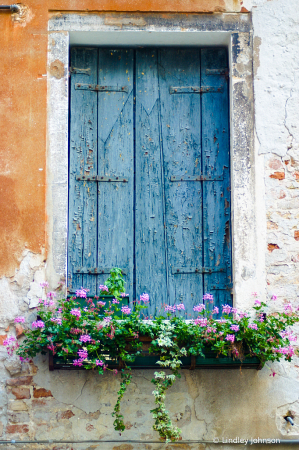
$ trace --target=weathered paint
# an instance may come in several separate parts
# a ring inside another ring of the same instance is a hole
[[[178,0],[169,0],[165,1],[157,0],[140,0],[132,2],[125,0],[105,0],[99,5],[98,1],[94,0],[48,0],[48,6],[51,11],[61,10],[84,11],[141,11],[145,12],[150,11],[168,12],[166,11],[185,12],[200,12],[209,13],[232,12],[240,12],[241,10],[242,0],[186,0],[182,2]],[[121,21],[117,22],[121,25]],[[138,27],[138,20],[136,23]]]
[[[33,1],[26,2],[31,12],[29,21],[21,22],[15,21],[10,13],[0,13],[0,25],[1,33],[0,37],[1,57],[0,114],[1,132],[0,155],[0,212],[1,216],[0,251],[0,275],[13,276],[21,261],[23,252],[26,248],[39,254],[45,245],[45,165],[47,98],[46,78],[47,44],[47,8],[40,8],[40,1]]]
[[[91,294],[97,293],[97,284],[104,282],[104,276],[96,273],[118,265],[124,270],[128,293],[132,299],[143,292],[148,292],[151,299],[150,314],[165,303],[185,303],[186,313],[191,315],[193,306],[201,300],[204,292],[214,292],[215,305],[231,303],[231,256],[228,99],[227,74],[228,68],[226,49],[175,49],[115,50],[78,47],[71,50],[70,175],[69,188],[69,245],[68,286],[72,293],[81,286],[89,289]],[[80,275],[84,266],[86,274]]]
[[[231,30],[240,50],[232,56],[232,72],[231,95],[236,101],[232,104],[231,115],[233,125],[241,118],[245,128],[232,128],[232,161],[233,237],[235,289],[238,308],[251,306],[250,294],[252,290],[278,294],[277,308],[289,300],[297,301],[299,252],[298,229],[298,82],[296,76],[298,72],[298,0],[243,0],[243,8],[252,12],[254,30],[250,25],[250,14],[188,14],[171,14],[135,14],[110,12],[105,15],[97,14],[99,5],[94,3],[95,14],[74,14],[70,20],[66,13],[75,7],[83,8],[84,3],[56,1],[56,6],[56,21],[49,24],[52,31],[57,24],[64,24],[66,31],[73,19],[74,29],[94,30],[98,25],[94,18],[102,19],[101,29],[107,24],[110,30],[156,30],[162,23],[165,31]],[[10,14],[0,13],[2,66],[1,91],[1,173],[3,177],[1,202],[3,206],[1,218],[1,274],[13,274],[20,265],[14,277],[1,279],[1,333],[0,344],[6,334],[15,333],[14,317],[27,311],[26,303],[31,295],[36,301],[40,295],[39,283],[44,277],[44,256],[24,251],[25,245],[37,252],[44,243],[44,171],[39,171],[45,160],[46,112],[46,76],[48,2],[28,0],[27,4],[31,13],[24,22],[18,22]],[[0,435],[9,438],[97,438],[101,436],[123,439],[130,436],[146,440],[153,437],[149,409],[153,407],[150,382],[151,373],[139,371],[122,406],[127,420],[126,435],[120,436],[112,431],[111,410],[119,379],[97,378],[94,373],[65,373],[49,374],[46,361],[42,357],[36,360],[30,376],[26,363],[20,373],[19,363],[6,358],[6,351],[0,346],[1,402]],[[278,374],[273,378],[269,369],[263,369],[260,373],[203,371],[184,372],[183,377],[172,389],[167,406],[173,419],[183,428],[183,437],[194,439],[196,433],[199,438],[249,436],[298,438],[298,357],[293,365],[283,364],[271,366]],[[51,149],[48,159],[48,217],[52,259],[47,257],[47,273],[63,274],[65,266],[65,240],[66,228],[63,215],[66,193],[64,141],[67,134],[67,120],[67,59],[68,34],[60,30],[51,34],[49,42],[49,83],[50,89],[49,112],[48,144]],[[257,134],[253,148],[253,135],[246,125],[253,112],[252,81],[251,77],[252,61],[250,32],[255,40],[255,121]],[[63,78],[52,76],[51,63],[58,59],[64,63]],[[113,446],[118,450],[134,450],[148,444],[133,445],[120,443]],[[295,427],[288,425],[283,417],[289,411],[295,414]],[[8,381],[6,395],[3,383],[10,376],[17,377],[13,383],[22,387],[21,392]],[[50,390],[53,396],[34,398]],[[267,250],[267,244],[278,246],[272,252]],[[29,386],[31,398],[17,399],[23,395],[28,396]],[[267,285],[263,283],[263,273],[267,273]],[[281,180],[274,172],[285,173]],[[229,445],[219,445],[218,448],[234,448]],[[123,5],[123,10],[137,6]],[[253,150],[247,158],[247,148]]]

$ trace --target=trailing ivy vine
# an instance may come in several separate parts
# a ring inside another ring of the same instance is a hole
[[[125,430],[125,426],[122,413],[121,415],[120,412],[120,407],[121,401],[127,389],[127,388],[131,381],[132,377],[131,372],[127,373],[123,370],[122,369],[121,376],[120,390],[117,393],[118,395],[116,403],[114,407],[114,411],[112,414],[112,416],[116,417],[113,423],[114,427],[115,430],[123,432]],[[130,370],[129,366],[127,369]]]

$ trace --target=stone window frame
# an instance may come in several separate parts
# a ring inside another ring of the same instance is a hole
[[[251,291],[264,289],[264,275],[257,257],[259,249],[258,217],[256,199],[258,184],[257,157],[254,144],[254,117],[252,23],[250,14],[219,14],[207,15],[203,14],[119,13],[53,13],[49,20],[48,75],[48,122],[47,145],[47,233],[48,251],[46,273],[52,287],[67,279],[68,181],[69,111],[69,45],[121,45],[125,46],[152,45],[168,46],[172,45],[193,46],[220,45],[228,47],[229,61],[231,185],[233,286],[234,304],[239,307],[246,307],[248,295]]]

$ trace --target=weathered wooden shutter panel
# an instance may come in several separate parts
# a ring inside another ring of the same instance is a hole
[[[79,48],[72,48],[71,53],[71,63],[74,67],[82,69],[89,69],[88,75],[82,71],[71,73],[70,140],[69,177],[69,241],[68,264],[68,285],[71,291],[83,286],[95,292],[96,278],[85,274],[76,275],[82,267],[92,267],[97,265],[97,186],[95,182],[82,181],[75,179],[81,175],[97,175],[97,96],[96,92],[75,89],[75,83],[97,83],[97,62],[98,54],[97,49]]]
[[[213,268],[213,273],[204,275],[204,292],[212,293],[216,305],[231,303],[231,284],[232,280],[231,257],[231,212],[230,205],[231,201],[230,180],[229,135],[229,120],[227,71],[228,65],[226,49],[214,49],[206,48],[201,50],[201,86],[212,85],[223,89],[222,93],[211,93],[202,95],[202,161],[204,173],[214,176],[223,176],[223,181],[203,182],[203,231],[204,235],[203,246],[204,265]]]
[[[134,179],[133,164],[134,140],[133,113],[133,50],[120,50],[99,49],[99,60],[98,85],[105,86],[115,86],[119,88],[126,87],[126,92],[105,91],[97,93],[98,99],[98,175],[103,176],[125,178],[127,182],[98,182],[98,265],[105,268],[118,267],[122,268],[126,274],[127,290],[132,300],[133,288],[133,198]],[[107,276],[98,276],[98,284],[103,283]]]
[[[230,204],[228,87],[227,82],[227,53],[225,49],[153,49],[130,50],[84,49],[72,49],[72,60],[71,97],[70,192],[69,249],[69,285],[72,290],[83,285],[96,294],[98,284],[104,282],[110,267],[119,266],[126,272],[127,290],[132,297],[146,291],[151,295],[151,306],[148,312],[153,314],[162,303],[174,304],[184,302],[190,315],[194,305],[201,301],[204,292],[213,292],[216,304],[231,303],[230,288],[231,280]],[[79,267],[81,275],[72,275]],[[106,275],[94,275],[100,271]]]
[[[161,124],[158,77],[157,50],[146,49],[136,51],[136,135],[135,158],[135,185],[136,193],[135,222],[135,254],[136,276],[136,293],[149,292],[152,299],[148,313],[155,314],[155,307],[167,302],[167,266],[165,234],[165,207],[163,161],[163,152],[161,138]]]
[[[171,180],[173,176],[180,177],[201,175],[202,171],[201,154],[201,126],[200,95],[179,93],[174,95],[171,92],[171,87],[200,86],[200,50],[172,49],[165,49],[160,51],[159,64],[159,78],[161,105],[161,135],[164,158],[164,182],[166,209],[167,248],[168,258],[168,296],[171,304],[181,302],[188,304],[188,312],[192,312],[192,306],[196,304],[201,300],[203,292],[202,274],[194,272],[196,267],[202,267],[202,183],[186,181],[175,182]],[[194,269],[193,274],[190,269]]]

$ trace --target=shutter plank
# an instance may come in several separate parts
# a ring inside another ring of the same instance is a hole
[[[98,183],[98,267],[121,267],[126,273],[127,290],[132,300],[133,290],[133,187],[134,183],[133,176],[133,93],[133,50],[120,50],[99,49],[98,85],[119,86],[128,86],[128,92],[98,92],[98,152],[98,176],[119,177],[127,179],[126,183],[110,182]],[[98,284],[103,283],[107,276],[97,275]]]
[[[164,225],[165,217],[164,178],[162,156],[162,145],[160,135],[160,113],[157,66],[157,50],[144,49],[136,52],[136,145],[135,149],[136,159],[136,185],[135,234],[136,295],[146,292],[150,293],[150,304],[146,314],[154,314],[157,307],[167,301],[167,283],[165,233]]]
[[[226,273],[215,272],[204,275],[204,292],[212,292],[214,296],[214,306],[232,302],[229,287],[226,291],[224,286],[230,286],[232,281],[231,258],[231,223],[230,206],[231,202],[230,187],[229,133],[228,84],[225,70],[220,70],[228,67],[227,54],[226,49],[216,48],[212,49],[206,48],[201,50],[201,86],[211,85],[224,88],[222,93],[207,93],[202,96],[202,143],[203,149],[202,154],[203,158],[202,163],[204,172],[209,175],[223,175],[223,181],[203,182],[203,210],[204,232],[204,264],[216,268],[222,266],[227,268]]]
[[[70,152],[69,201],[69,241],[68,264],[68,286],[72,292],[82,286],[88,289],[94,294],[96,284],[93,276],[74,274],[74,268],[80,266],[93,266],[97,265],[96,253],[97,241],[97,188],[95,183],[77,181],[76,177],[80,175],[97,175],[97,94],[93,92],[75,90],[75,84],[86,81],[86,76],[83,69],[89,69],[88,82],[97,83],[97,49],[73,48],[71,52],[71,64],[83,70],[83,72],[71,72],[71,109],[70,132]]]
[[[200,95],[180,93],[170,95],[170,86],[200,86],[200,54],[198,49],[166,49],[160,51],[159,68],[159,77],[161,100],[162,132],[164,161],[167,239],[168,263],[169,295],[170,304],[184,302],[187,307],[187,313],[193,315],[193,306],[202,300],[202,273],[185,273],[173,274],[173,267],[202,267],[202,182],[171,182],[171,176],[181,177],[186,175],[200,176],[202,172],[201,163],[201,130]]]

